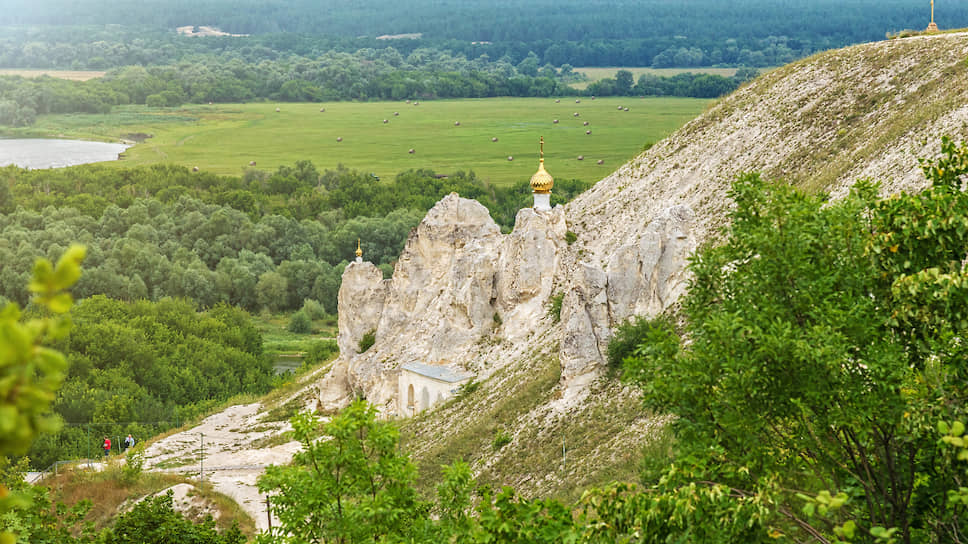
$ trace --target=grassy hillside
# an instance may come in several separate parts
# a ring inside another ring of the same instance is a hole
[[[153,136],[127,151],[119,166],[171,162],[223,174],[238,174],[253,161],[263,170],[309,158],[320,170],[341,165],[386,177],[411,168],[431,168],[439,172],[471,170],[494,184],[508,184],[531,177],[536,163],[538,136],[545,136],[548,169],[555,177],[598,180],[638,153],[647,142],[658,141],[701,112],[710,101],[698,99],[666,98],[614,98],[597,100],[504,98],[421,102],[417,105],[398,102],[302,104],[251,104],[198,106],[168,110],[123,107],[108,115],[66,115],[42,117],[30,133],[94,139],[138,138],[141,133]]]

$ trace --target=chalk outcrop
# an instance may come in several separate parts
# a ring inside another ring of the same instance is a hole
[[[638,242],[621,250],[610,260],[608,273],[593,263],[583,263],[571,277],[561,281],[561,265],[569,250],[567,221],[562,206],[548,211],[521,209],[512,233],[503,235],[482,204],[451,194],[437,204],[410,235],[391,280],[383,280],[379,270],[370,263],[354,263],[347,267],[339,295],[339,343],[342,353],[321,389],[324,403],[335,407],[358,393],[396,413],[396,384],[399,366],[409,363],[449,365],[485,374],[510,362],[506,358],[487,368],[477,359],[483,343],[499,338],[500,342],[537,344],[559,339],[563,383],[569,387],[587,384],[604,367],[607,342],[614,327],[633,314],[656,313],[675,300],[681,290],[684,262],[694,244],[687,238],[693,214],[686,207],[675,207],[649,224]],[[562,293],[561,328],[553,327],[559,316],[549,316],[549,304],[556,289]],[[359,338],[373,330],[377,341],[369,351],[358,353]]]

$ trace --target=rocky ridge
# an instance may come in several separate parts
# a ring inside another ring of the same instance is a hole
[[[482,384],[477,392],[412,419],[403,426],[408,448],[427,475],[461,455],[488,481],[513,485],[525,493],[560,494],[610,478],[631,477],[639,450],[661,427],[661,420],[639,409],[635,392],[624,388],[605,373],[604,350],[615,327],[631,315],[653,315],[670,307],[687,286],[684,264],[695,248],[716,236],[729,209],[728,186],[739,173],[754,171],[804,188],[842,195],[857,178],[880,179],[883,193],[919,189],[924,183],[916,158],[937,156],[941,134],[968,139],[968,33],[951,33],[878,42],[823,53],[768,73],[714,104],[701,116],[617,170],[567,206],[548,212],[520,210],[513,233],[502,235],[481,205],[454,195],[443,198],[412,234],[389,281],[367,262],[350,264],[344,273],[339,310],[341,355],[328,375],[314,385],[317,398],[306,407],[336,408],[358,394],[394,413],[396,371],[408,361],[457,366],[475,373]],[[512,442],[496,450],[491,445],[494,432],[508,431]],[[373,330],[377,342],[363,354],[357,353],[360,338]],[[561,296],[560,320],[548,312],[549,302]]]

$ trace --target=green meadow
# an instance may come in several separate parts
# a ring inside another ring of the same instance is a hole
[[[274,103],[201,105],[168,109],[122,107],[107,115],[62,115],[41,117],[30,133],[92,139],[146,139],[126,151],[118,166],[170,162],[217,173],[239,175],[253,160],[259,169],[273,169],[307,159],[323,170],[341,165],[385,177],[413,168],[430,168],[440,173],[472,171],[489,182],[501,185],[528,178],[536,168],[539,136],[545,138],[546,167],[555,177],[597,181],[640,152],[646,143],[660,140],[703,111],[710,102],[702,99],[621,97],[592,99],[506,98],[421,101],[417,104],[401,102]]]

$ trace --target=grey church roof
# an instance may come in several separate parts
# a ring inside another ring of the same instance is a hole
[[[474,374],[449,367],[430,365],[413,362],[402,365],[401,368],[419,375],[433,379],[449,383],[459,382],[473,377]]]

